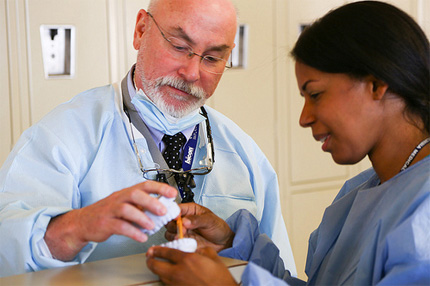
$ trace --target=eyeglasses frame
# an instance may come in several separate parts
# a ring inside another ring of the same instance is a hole
[[[164,32],[162,30],[153,16],[150,12],[146,11],[147,15],[153,20],[157,28],[161,34],[164,39],[173,47],[175,47],[175,45],[166,37]],[[221,58],[213,56],[210,56],[210,57],[218,59],[226,63],[223,72],[218,73],[219,72],[215,72],[209,71],[204,68],[202,69],[210,73],[215,74],[224,74],[222,73],[227,69],[232,68],[232,63],[227,60],[225,60]],[[194,52],[191,48],[191,47],[188,46],[188,57],[190,58],[195,55],[199,57],[200,57],[200,62],[207,60],[207,56],[203,56]]]

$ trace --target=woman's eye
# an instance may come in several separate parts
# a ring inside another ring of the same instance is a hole
[[[310,96],[312,99],[316,99],[321,93],[319,92],[317,93],[311,93]]]

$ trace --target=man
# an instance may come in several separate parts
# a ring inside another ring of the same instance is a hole
[[[150,2],[148,12],[140,10],[137,17],[133,44],[138,51],[137,63],[120,85],[111,85],[87,91],[55,109],[38,123],[25,132],[0,171],[0,260],[0,275],[8,275],[144,252],[149,246],[163,242],[163,232],[151,236],[149,242],[141,229],[152,229],[155,225],[141,210],[146,210],[157,215],[164,215],[166,210],[151,194],[173,197],[177,194],[174,188],[147,179],[164,179],[179,189],[181,197],[206,206],[222,218],[226,218],[240,208],[247,209],[257,217],[263,231],[277,243],[289,269],[295,269],[284,223],[280,210],[277,177],[268,161],[252,139],[232,122],[209,107],[200,108],[213,93],[226,67],[228,58],[233,47],[236,28],[236,15],[234,7],[229,0],[159,0]],[[174,136],[172,141],[188,141],[185,146],[179,147],[163,139],[165,135]],[[179,159],[167,151],[170,147],[179,152]]]

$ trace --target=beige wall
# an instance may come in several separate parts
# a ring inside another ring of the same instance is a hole
[[[11,123],[10,100],[9,96],[10,92],[9,87],[9,66],[7,42],[6,18],[3,16],[6,15],[5,8],[5,0],[1,0],[0,3],[0,103],[0,129],[2,133],[0,143],[0,164],[4,161],[11,147],[12,142],[11,133]]]
[[[331,201],[345,180],[370,165],[366,160],[355,166],[339,166],[333,163],[329,154],[321,152],[319,143],[313,141],[310,130],[299,128],[298,120],[303,102],[296,86],[292,60],[287,55],[298,36],[298,25],[309,23],[332,8],[351,1],[341,0],[233,0],[240,12],[240,23],[249,25],[249,42],[248,65],[246,69],[233,69],[226,72],[214,96],[210,99],[209,104],[231,118],[254,138],[274,166],[279,175],[282,209],[289,233],[300,278],[306,278],[303,272],[307,248],[307,242],[310,232],[317,227],[325,208]],[[138,9],[147,5],[148,0],[70,0],[0,0],[0,94],[1,98],[0,113],[0,125],[2,132],[0,143],[0,164],[4,161],[12,145],[26,128],[34,123],[56,105],[70,98],[80,91],[121,79],[135,60],[135,52],[131,45],[135,19]],[[39,30],[40,24],[71,24],[76,26],[76,76],[72,79],[44,79]],[[392,0],[387,2],[394,3],[415,17],[429,34],[430,30],[430,0]]]

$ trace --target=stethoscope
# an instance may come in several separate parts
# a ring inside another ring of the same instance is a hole
[[[126,105],[124,103],[123,108],[125,113],[129,119],[134,151],[143,177],[146,179],[150,179],[165,183],[168,183],[168,177],[174,176],[181,194],[182,202],[193,202],[194,194],[191,189],[195,188],[196,184],[194,180],[194,175],[206,175],[212,171],[215,160],[213,144],[213,139],[211,131],[211,127],[207,113],[207,112],[203,106],[200,108],[201,114],[205,117],[207,141],[206,146],[207,155],[205,160],[206,166],[202,167],[194,168],[187,170],[181,170],[157,168],[153,168],[145,169],[140,158],[141,158],[136,144],[132,126],[132,120]],[[155,178],[150,174],[155,174]]]

